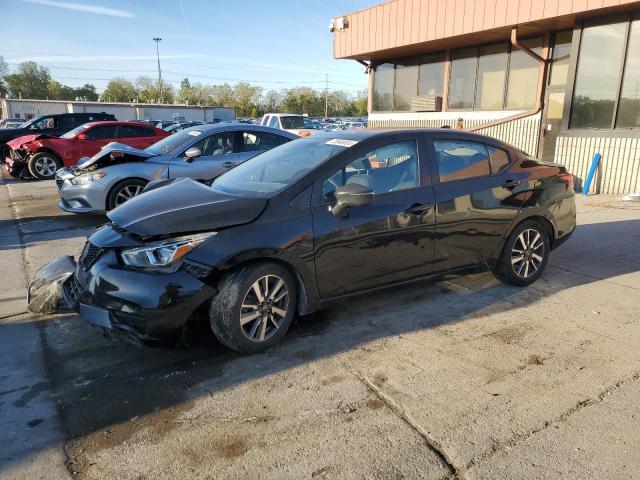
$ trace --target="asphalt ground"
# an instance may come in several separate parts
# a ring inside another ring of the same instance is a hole
[[[35,316],[25,312],[26,280],[42,265],[62,254],[78,254],[86,238],[105,218],[68,215],[58,210],[54,183],[5,180],[0,189],[0,390],[0,478],[158,479],[193,478],[291,479],[534,478],[637,478],[640,467],[640,266],[640,205],[600,196],[578,198],[578,228],[570,240],[553,253],[542,279],[526,289],[501,285],[489,272],[418,283],[344,301],[314,315],[298,319],[281,345],[264,354],[243,357],[220,346],[206,329],[192,333],[192,346],[174,349],[143,348],[108,339],[74,315]]]

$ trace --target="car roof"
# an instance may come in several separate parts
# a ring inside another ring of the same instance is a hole
[[[300,138],[299,136],[287,131],[264,126],[242,123],[217,123],[215,124],[207,124],[197,125],[181,130],[184,132],[195,130],[205,133],[209,133],[219,131],[236,131],[240,130],[245,131],[261,131],[287,137],[288,138],[295,139]]]
[[[445,135],[449,138],[458,138],[462,140],[486,142],[488,140],[492,142],[508,146],[507,144],[493,137],[489,137],[479,134],[460,130],[437,128],[409,128],[405,129],[401,128],[355,128],[350,129],[326,132],[320,132],[306,138],[330,138],[360,141],[376,137],[392,137],[399,134],[421,134],[428,133],[438,135]]]
[[[130,121],[116,121],[108,120],[106,121],[96,121],[88,122],[82,125],[94,126],[97,125],[129,125],[139,127],[155,129],[157,128],[153,126]]]

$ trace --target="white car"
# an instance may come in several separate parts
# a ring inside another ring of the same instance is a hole
[[[260,125],[287,131],[303,137],[311,136],[317,128],[313,122],[308,117],[297,114],[275,113],[264,114]]]

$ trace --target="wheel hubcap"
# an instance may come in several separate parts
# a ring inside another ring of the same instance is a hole
[[[143,187],[138,185],[129,185],[124,187],[117,193],[115,201],[115,205],[118,206],[138,195],[142,191]]]
[[[517,238],[512,249],[511,258],[512,268],[517,275],[523,278],[528,278],[535,274],[539,269],[544,259],[545,251],[543,238],[541,233],[534,229],[527,229],[520,234]]]
[[[40,157],[35,163],[35,170],[40,176],[47,177],[53,176],[55,174],[57,165],[54,159],[47,157]]]
[[[243,300],[240,313],[240,324],[244,335],[250,340],[259,342],[269,339],[279,330],[287,314],[289,301],[288,292],[285,282],[279,277],[275,275],[266,275],[256,280],[247,291]]]

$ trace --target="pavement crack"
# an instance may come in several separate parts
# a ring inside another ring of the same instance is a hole
[[[402,420],[413,430],[423,438],[429,448],[434,454],[440,462],[449,472],[448,478],[459,479],[466,479],[466,470],[457,466],[451,455],[443,445],[413,419],[400,404],[391,397],[383,392],[379,387],[365,377],[352,370],[346,369],[356,377],[375,395]]]
[[[551,421],[545,421],[542,425],[537,428],[527,432],[514,435],[509,441],[502,443],[495,443],[490,451],[485,454],[471,460],[464,470],[469,470],[475,466],[488,460],[498,453],[512,448],[523,441],[546,430],[555,425],[561,424],[566,421],[571,417],[585,408],[602,403],[607,396],[618,390],[623,386],[634,382],[640,379],[640,371],[628,377],[620,380],[614,384],[610,385],[604,389],[595,398],[587,398],[578,402],[570,408]]]

